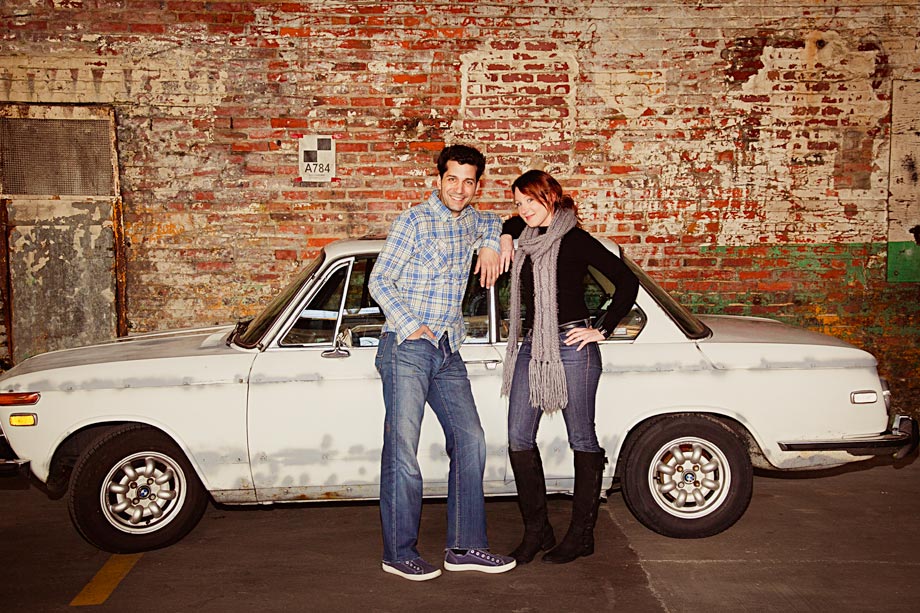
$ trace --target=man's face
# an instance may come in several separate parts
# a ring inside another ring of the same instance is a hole
[[[476,166],[471,164],[461,164],[453,160],[447,161],[446,170],[440,178],[439,192],[441,200],[452,212],[454,216],[458,216],[472,201],[477,191],[479,182],[476,177]]]

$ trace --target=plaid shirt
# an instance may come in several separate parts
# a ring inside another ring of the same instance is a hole
[[[467,205],[457,218],[440,200],[435,190],[426,201],[405,211],[393,222],[385,244],[372,270],[369,285],[370,293],[383,310],[387,320],[383,330],[395,332],[400,344],[425,323],[438,338],[431,342],[437,346],[444,332],[448,332],[452,351],[458,350],[466,335],[461,306],[469,277],[474,249],[485,246],[500,252],[501,221],[495,213],[481,212]]]

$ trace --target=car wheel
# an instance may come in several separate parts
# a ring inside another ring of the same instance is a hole
[[[169,437],[149,427],[133,425],[117,429],[96,440],[78,459],[72,474],[69,501],[71,519],[82,536],[96,547],[114,553],[130,553],[155,549],[173,544],[190,532],[200,520],[207,506],[208,496],[185,455]]]
[[[714,535],[730,527],[743,515],[751,498],[753,483],[753,469],[746,447],[738,435],[724,422],[707,416],[682,414],[669,416],[646,425],[629,440],[622,475],[622,492],[628,508],[643,525],[663,535],[678,538],[698,538]]]

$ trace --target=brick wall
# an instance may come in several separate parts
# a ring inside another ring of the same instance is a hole
[[[892,93],[900,84],[920,81],[920,6],[915,1],[843,0],[836,2],[610,2],[337,1],[295,2],[8,0],[0,17],[0,102],[112,105],[115,109],[128,251],[128,317],[134,331],[230,321],[251,314],[325,243],[341,237],[383,233],[394,213],[418,201],[432,185],[432,156],[447,142],[477,142],[490,158],[481,206],[510,212],[507,185],[521,170],[540,166],[557,174],[577,197],[588,230],[617,239],[656,278],[697,311],[766,315],[840,336],[877,354],[902,410],[920,410],[920,384],[913,380],[920,353],[920,285],[888,278],[890,244],[911,245],[907,229],[918,207],[890,202],[892,117],[916,117],[916,107],[892,108]],[[338,173],[330,184],[297,181],[297,139],[304,134],[330,134],[336,139]]]

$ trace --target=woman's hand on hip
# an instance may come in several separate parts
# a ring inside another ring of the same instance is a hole
[[[590,328],[574,328],[568,331],[564,343],[567,347],[578,343],[577,351],[579,351],[587,344],[593,342],[599,342],[606,339],[597,329]]]

